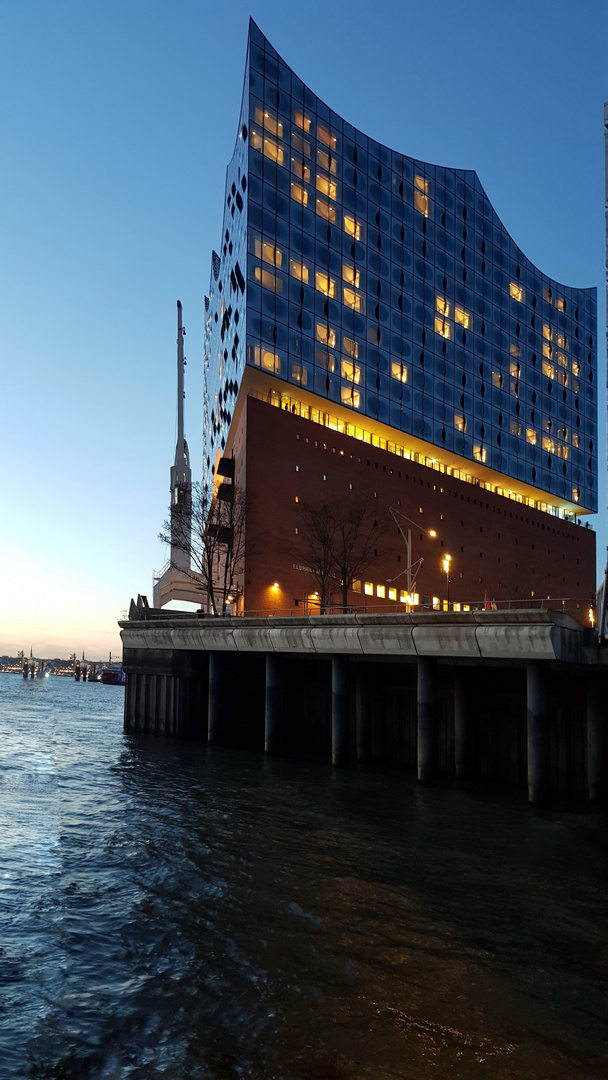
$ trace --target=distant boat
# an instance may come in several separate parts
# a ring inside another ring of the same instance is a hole
[[[121,667],[117,666],[113,666],[104,668],[101,673],[101,682],[105,684],[114,685],[124,685],[126,680],[125,674]]]

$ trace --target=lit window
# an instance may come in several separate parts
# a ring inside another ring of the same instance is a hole
[[[536,431],[532,428],[527,427],[526,430],[526,441],[532,445],[536,445],[537,441],[537,436]]]
[[[337,137],[322,125],[318,125],[317,130],[317,139],[331,150],[336,150],[337,146]]]
[[[316,180],[316,188],[329,198],[335,200],[337,197],[337,186],[335,182],[327,177],[317,173]]]
[[[282,138],[283,134],[283,123],[266,110],[262,110],[259,106],[255,108],[255,121],[260,124],[278,138]]]
[[[367,582],[365,582],[364,589],[365,595],[372,595],[373,597],[374,590],[373,583]]]
[[[563,367],[567,367],[568,363],[568,361],[566,355],[562,353],[558,353],[557,358],[559,364]]]
[[[399,601],[402,603],[407,603],[410,599],[406,591],[407,590],[400,590],[399,595]]]
[[[356,240],[360,240],[361,236],[361,225],[356,219],[351,216],[345,215],[344,218],[344,231],[355,238]]]
[[[573,360],[572,365],[572,371],[573,375],[578,376],[580,373],[580,366],[578,362]]]
[[[280,374],[281,364],[280,357],[272,352],[260,346],[255,346],[254,351],[254,361],[257,367],[261,367],[275,374]]]
[[[561,334],[556,334],[555,340],[558,347],[563,349],[567,349],[567,344],[565,336]]]
[[[548,436],[542,436],[542,449],[549,453],[555,453],[555,443],[554,439]]]
[[[291,379],[303,386],[307,386],[307,371],[302,364],[293,362],[291,366]]]
[[[450,324],[442,318],[435,317],[434,324],[434,328],[436,333],[447,339],[451,338],[450,337]]]
[[[474,446],[473,452],[475,459],[482,463],[486,461],[487,454],[487,450],[483,447],[479,446]]]
[[[510,355],[516,357],[520,357],[521,353],[521,347],[516,343],[511,342],[510,347]]]
[[[343,350],[356,360],[359,354],[359,345],[355,340],[348,337],[343,337]]]
[[[263,141],[262,135],[259,132],[252,128],[250,134],[250,142],[253,148],[260,150],[262,149]]]
[[[566,308],[566,304],[565,299],[561,298],[557,298],[556,301],[556,306],[559,311],[565,312]]]
[[[350,264],[343,264],[343,279],[356,288],[359,288],[360,282],[360,271]]]
[[[377,585],[376,589],[376,593],[377,597],[381,598],[385,598],[385,594],[386,590],[384,585]]]
[[[454,426],[458,431],[465,432],[467,424],[466,419],[463,415],[459,414],[454,414]]]
[[[441,297],[437,296],[436,299],[436,308],[445,318],[449,317],[450,311],[450,306],[448,301]]]
[[[492,371],[492,382],[495,387],[501,388],[503,384],[503,377],[502,373],[497,371]]]
[[[391,376],[399,381],[404,383],[407,382],[408,376],[408,369],[402,362],[396,361],[391,361]]]
[[[568,459],[568,447],[564,445],[558,444],[557,447],[557,452],[558,456],[565,460]]]
[[[309,277],[309,270],[307,266],[298,260],[290,259],[290,275],[304,283],[308,283]]]
[[[470,325],[470,317],[468,312],[463,309],[456,307],[454,313],[454,317],[456,322],[460,324],[466,329],[468,329]]]
[[[310,181],[310,169],[302,159],[292,157],[292,171],[302,180],[306,182]]]
[[[341,362],[341,371],[342,377],[357,384],[360,382],[361,374],[361,368],[352,360],[348,360],[343,358]]]
[[[318,323],[316,325],[316,330],[317,338],[331,348],[334,348],[336,343],[336,335],[334,330],[326,324]]]
[[[429,200],[427,195],[422,193],[421,191],[415,190],[414,193],[414,203],[415,209],[425,217],[425,218],[429,216]]]
[[[360,579],[352,582],[351,588],[353,592],[357,593],[361,593],[361,583]]]
[[[256,257],[261,259],[266,262],[277,267],[281,267],[282,263],[282,251],[272,243],[262,241],[256,237],[254,246]]]
[[[551,359],[552,353],[552,345],[547,342],[543,342],[542,351],[544,356]]]
[[[255,279],[261,283],[263,287],[270,289],[278,293],[282,293],[283,282],[277,275],[260,267],[255,267]]]
[[[510,281],[509,289],[511,297],[515,299],[519,302],[523,302],[524,296],[524,292],[522,287],[516,283]]]
[[[554,366],[545,359],[542,363],[542,372],[547,378],[551,379],[555,379],[555,370]]]
[[[439,610],[441,605],[440,606],[440,601],[438,597],[433,596],[432,599],[432,606],[434,610]]]
[[[518,378],[520,374],[520,366],[519,362],[515,361],[510,361],[510,375]]]
[[[389,586],[388,595],[389,600],[396,601],[397,599],[397,590],[394,588],[390,588]]]
[[[572,491],[572,495],[573,501],[578,502],[580,499],[580,492],[578,488],[573,488]]]
[[[306,157],[311,157],[311,146],[309,140],[303,138],[295,132],[292,132],[292,146]]]
[[[328,274],[318,271],[315,275],[315,283],[316,289],[332,299],[335,294],[335,282]]]
[[[559,380],[564,387],[568,387],[568,374],[564,371],[559,371],[558,376]]]
[[[332,223],[334,223],[336,219],[336,212],[335,207],[318,198],[316,200],[316,213]]]
[[[310,132],[311,126],[311,117],[306,114],[301,110],[295,110],[294,115],[294,121],[296,125],[306,132]]]
[[[343,287],[343,302],[353,310],[357,312],[360,312],[362,308],[362,295],[351,288]]]
[[[512,435],[517,436],[521,436],[521,424],[515,420],[510,420],[510,431]]]
[[[550,289],[546,287],[544,288],[543,289],[543,297],[547,303],[552,303],[552,294],[551,289]]]
[[[282,166],[284,159],[284,149],[268,137],[264,137],[263,142],[263,151],[264,155],[270,158],[274,162]]]
[[[551,327],[547,324],[543,324],[543,337],[550,341],[552,338],[552,331]]]
[[[298,184],[291,182],[291,198],[304,206],[307,206],[308,200],[308,193],[307,189]]]
[[[572,435],[572,443],[573,447],[578,448],[580,444],[580,438],[579,433],[575,432]]]
[[[360,407],[360,400],[361,396],[359,391],[353,388],[347,387],[341,387],[341,399],[342,403],[357,409]]]
[[[317,154],[317,159],[318,163],[324,170],[333,174],[336,174],[337,170],[337,162],[335,157],[318,147]]]
[[[552,431],[553,423],[552,419],[549,417],[547,417],[542,420],[543,427],[546,431],[550,432]]]
[[[335,358],[331,353],[326,350],[317,348],[315,351],[315,360],[317,364],[332,373],[335,371]]]

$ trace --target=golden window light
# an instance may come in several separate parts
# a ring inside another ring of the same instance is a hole
[[[559,380],[564,387],[568,387],[568,375],[566,371],[560,371],[558,374]]]
[[[414,184],[416,188],[425,194],[428,194],[429,188],[429,181],[425,178],[419,175],[415,175],[414,180]]]
[[[532,428],[527,427],[526,430],[526,441],[532,445],[536,445],[537,441],[537,435],[536,431]]]
[[[578,362],[576,361],[572,361],[572,371],[573,375],[578,376],[580,373],[580,366]]]
[[[511,361],[509,367],[510,371],[510,375],[519,378],[520,372],[520,365],[518,361]]]
[[[306,284],[309,279],[309,269],[305,264],[298,260],[290,259],[290,273],[295,278]]]
[[[361,593],[361,580],[356,580],[354,581],[353,581],[351,586],[351,590],[356,593]]]
[[[565,312],[566,308],[566,303],[564,298],[560,298],[558,297],[556,301],[556,306],[559,311]]]
[[[544,357],[551,358],[552,356],[552,345],[547,342],[543,342],[542,351]]]
[[[359,345],[355,340],[348,337],[343,337],[343,350],[356,360],[359,354]]]
[[[492,371],[492,382],[495,387],[501,388],[503,384],[503,377],[502,373],[497,371]]]
[[[360,404],[361,396],[359,391],[353,388],[347,387],[341,387],[341,400],[343,404],[348,405],[356,409],[360,408]]]
[[[316,200],[316,213],[332,223],[334,223],[336,219],[336,212],[335,207],[318,198]]]
[[[554,366],[545,359],[542,363],[542,372],[547,378],[551,379],[555,379],[555,370]]]
[[[543,324],[543,336],[548,340],[552,340],[552,328],[547,324]]]
[[[554,439],[549,436],[542,436],[542,449],[549,453],[555,453],[555,443]]]
[[[568,360],[565,354],[561,353],[558,353],[557,358],[558,363],[563,367],[568,367]]]
[[[315,362],[326,370],[332,373],[335,371],[335,358],[331,353],[326,350],[317,348],[315,351]]]
[[[351,288],[343,287],[343,303],[356,312],[360,312],[362,307],[362,295]]]
[[[428,196],[417,190],[414,190],[414,205],[416,210],[426,218],[429,218],[429,203]]]
[[[388,596],[389,600],[396,601],[397,599],[397,591],[394,587],[389,587],[388,592]]]
[[[510,296],[515,299],[519,302],[523,302],[524,298],[524,292],[521,286],[514,282],[510,282],[509,288]]]
[[[475,459],[482,463],[485,463],[487,456],[487,451],[485,447],[479,446],[475,446],[473,452]]]
[[[352,360],[348,360],[343,358],[341,362],[341,371],[342,377],[356,384],[360,384],[361,372],[361,367]]]
[[[322,125],[318,125],[317,130],[317,139],[331,150],[336,150],[337,146],[337,137],[328,129]]]
[[[308,193],[307,189],[298,184],[291,182],[291,198],[302,205],[307,207],[308,199]]]
[[[255,271],[254,273],[255,279],[261,283],[263,287],[270,289],[278,293],[282,293],[282,280],[273,273],[260,267],[255,267]]]
[[[263,144],[263,154],[277,164],[282,165],[284,161],[284,149],[268,137],[264,137]]]
[[[386,590],[384,585],[377,585],[376,590],[376,596],[380,598],[385,598]]]
[[[259,132],[252,128],[250,135],[250,142],[253,148],[261,151],[263,144],[263,140],[262,136]]]
[[[401,382],[406,384],[408,377],[408,369],[402,362],[396,361],[391,361],[391,376]]]
[[[264,110],[260,107],[256,107],[254,115],[256,122],[260,124],[272,134],[281,139],[283,135],[283,125],[281,121],[267,110]]]
[[[510,355],[514,357],[520,357],[521,353],[520,345],[514,342],[510,342]]]
[[[444,298],[436,295],[436,308],[445,318],[449,317],[450,311],[450,305],[448,301]]]
[[[450,330],[451,332],[450,324],[442,318],[438,317],[435,317],[434,324],[434,328],[435,332],[444,338],[449,339],[450,337]]]
[[[301,159],[292,157],[292,171],[302,180],[306,182],[310,181],[310,167]]]
[[[566,349],[567,347],[566,337],[562,334],[556,334],[555,340],[558,347],[562,349]]]
[[[329,198],[335,200],[337,197],[337,184],[327,176],[317,173],[316,180],[316,188]]]
[[[317,338],[326,344],[331,348],[334,348],[336,343],[336,334],[334,329],[323,323],[316,323],[316,330]]]
[[[373,595],[374,590],[373,583],[369,582],[365,582],[364,589],[365,596],[366,595]]]
[[[296,125],[306,132],[310,132],[312,122],[310,117],[301,110],[295,110],[294,115],[294,121]]]
[[[573,488],[572,491],[572,497],[574,502],[579,502],[580,498],[580,492],[578,488]]]
[[[255,238],[254,248],[256,257],[276,267],[281,267],[282,263],[282,251],[275,244]]]
[[[557,455],[567,461],[569,453],[569,448],[566,446],[558,443],[557,448]]]
[[[259,346],[255,346],[254,351],[254,361],[256,365],[276,374],[280,372],[281,363],[279,355]]]
[[[467,423],[465,417],[461,414],[454,414],[454,425],[457,430],[462,432],[466,432]]]
[[[334,174],[337,172],[337,160],[328,152],[318,148],[317,153],[317,160],[319,165],[327,172]]]
[[[552,290],[546,287],[544,288],[543,289],[543,297],[547,303],[552,303]]]
[[[311,145],[309,140],[305,139],[296,132],[292,132],[292,146],[306,157],[311,157]]]
[[[454,316],[456,322],[460,324],[466,329],[468,329],[470,325],[470,316],[468,312],[461,308],[455,307]]]
[[[572,443],[573,447],[578,448],[579,448],[580,444],[580,436],[578,432],[573,432],[572,435]]]
[[[327,274],[323,272],[317,271],[315,275],[315,288],[330,298],[333,298],[335,294],[335,281]]]
[[[342,268],[343,272],[343,279],[356,288],[359,288],[360,282],[360,271],[353,266],[349,264],[344,263]]]
[[[353,236],[356,240],[360,240],[361,234],[361,224],[353,217],[348,215],[344,215],[344,231],[349,235]]]

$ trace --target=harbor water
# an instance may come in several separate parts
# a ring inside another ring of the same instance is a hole
[[[0,1077],[69,1080],[253,1078],[257,1080],[493,1079],[583,1080],[608,1076],[607,829],[603,811],[531,811],[521,793],[487,787],[422,789],[409,774],[350,770],[123,734],[123,688],[56,678],[26,681],[16,675],[0,674],[2,794],[0,805]]]

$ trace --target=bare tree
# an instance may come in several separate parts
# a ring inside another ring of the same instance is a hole
[[[297,512],[300,521],[299,532],[302,541],[297,552],[310,568],[319,587],[320,605],[322,613],[331,604],[334,594],[339,591],[343,612],[348,608],[348,592],[356,580],[360,580],[378,554],[378,545],[389,527],[387,517],[378,511],[377,500],[369,494],[357,500],[345,500],[330,507],[325,504],[299,503]]]
[[[236,594],[236,577],[242,568],[244,560],[246,508],[244,494],[233,485],[223,485],[224,495],[229,494],[228,498],[212,498],[201,483],[193,483],[191,497],[191,516],[165,520],[159,537],[160,541],[189,556],[189,567],[180,566],[181,571],[200,586],[201,600],[213,614],[225,613],[229,597]]]

